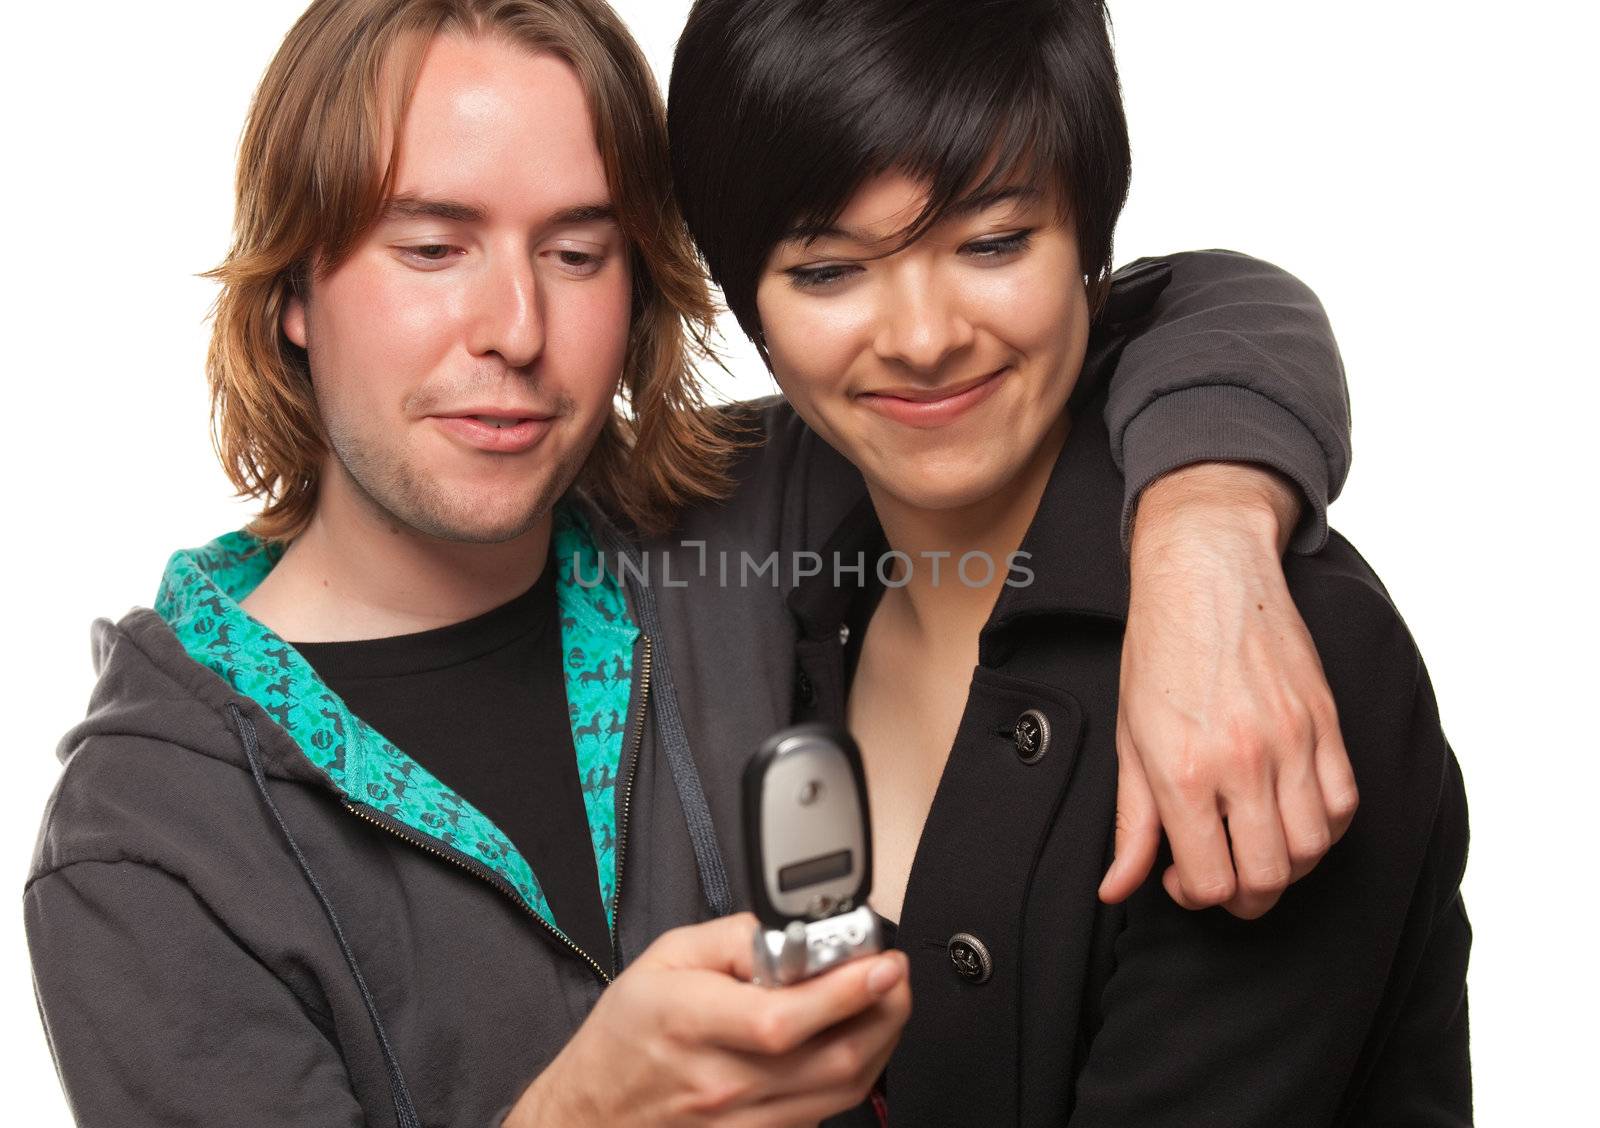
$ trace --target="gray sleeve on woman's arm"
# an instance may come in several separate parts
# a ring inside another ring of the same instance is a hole
[[[1200,461],[1252,462],[1268,466],[1297,483],[1305,498],[1305,510],[1290,547],[1300,553],[1318,552],[1327,539],[1327,506],[1342,488],[1351,460],[1349,404],[1342,364],[1327,316],[1315,294],[1294,276],[1270,264],[1235,252],[1215,250],[1165,256],[1173,275],[1139,334],[1129,339],[1112,379],[1105,414],[1114,456],[1126,479],[1122,532],[1126,546],[1138,497],[1148,484],[1169,470]]]

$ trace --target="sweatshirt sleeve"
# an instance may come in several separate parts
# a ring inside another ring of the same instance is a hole
[[[1397,615],[1364,585],[1334,583],[1307,599],[1304,586],[1295,592],[1327,664],[1361,794],[1361,810],[1348,831],[1311,874],[1288,888],[1276,908],[1256,921],[1237,920],[1219,908],[1191,913],[1174,904],[1154,879],[1131,897],[1115,947],[1116,967],[1095,1005],[1101,1020],[1091,1039],[1070,1125],[1137,1124],[1147,1126],[1401,1125],[1464,1126],[1472,1122],[1465,976],[1471,937],[1459,890],[1467,849],[1466,805],[1459,769],[1442,732],[1428,678]]]
[[[1163,473],[1199,461],[1252,462],[1270,467],[1299,485],[1306,505],[1290,546],[1298,553],[1317,552],[1327,540],[1327,506],[1342,487],[1351,459],[1349,404],[1342,364],[1329,322],[1315,294],[1294,276],[1272,265],[1236,252],[1214,250],[1165,256],[1173,275],[1141,333],[1129,340],[1111,382],[1105,414],[1114,456],[1126,479],[1122,537],[1127,545],[1140,492]],[[1123,269],[1130,272],[1154,260],[1140,260]]]
[[[330,1036],[286,984],[243,948],[184,882],[155,866],[129,861],[79,861],[39,877],[26,888],[24,909],[37,998],[54,1060],[76,1122],[87,1128],[138,1128],[187,1124],[249,1124],[258,1128],[357,1126],[367,1123]]]

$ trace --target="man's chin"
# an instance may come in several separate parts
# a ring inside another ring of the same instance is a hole
[[[551,511],[575,473],[540,474],[537,481],[455,479],[435,468],[431,474],[418,465],[351,466],[341,458],[342,480],[353,488],[357,502],[396,526],[439,541],[456,544],[506,544],[539,529],[548,529]]]
[[[464,493],[449,498],[407,499],[409,504],[383,505],[391,518],[415,532],[439,541],[456,544],[504,545],[538,530],[547,530],[552,509],[559,495],[526,497],[514,500],[499,496],[480,496]]]
[[[546,526],[550,507],[540,507],[532,510],[498,517],[481,513],[465,513],[428,515],[412,523],[417,530],[436,539],[452,543],[475,544],[506,544]]]

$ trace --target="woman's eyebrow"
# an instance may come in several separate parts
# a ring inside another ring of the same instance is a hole
[[[939,221],[967,217],[1005,203],[1034,203],[1045,195],[1039,188],[1022,185],[1008,185],[979,192],[957,199],[941,211]],[[862,244],[882,242],[884,237],[864,229],[844,228],[833,222],[795,224],[785,233],[780,242],[800,241],[808,245],[823,239],[837,239]]]
[[[971,215],[1005,203],[1034,203],[1043,198],[1044,192],[1035,187],[1022,185],[1008,185],[972,194],[954,201],[943,213],[944,217],[957,218]]]

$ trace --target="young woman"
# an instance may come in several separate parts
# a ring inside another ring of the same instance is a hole
[[[680,41],[668,100],[674,173],[685,216],[730,307],[761,350],[802,424],[769,418],[768,430],[798,449],[819,437],[861,472],[869,499],[838,520],[817,573],[800,579],[789,601],[797,646],[728,654],[745,696],[793,701],[792,718],[846,721],[863,748],[875,836],[873,903],[912,962],[913,1013],[875,1104],[892,1124],[1457,1124],[1471,1120],[1464,977],[1470,937],[1458,890],[1467,842],[1464,793],[1417,652],[1379,581],[1342,537],[1286,564],[1289,586],[1324,660],[1364,805],[1347,836],[1260,921],[1185,911],[1153,880],[1116,907],[1095,896],[1116,826],[1118,677],[1129,598],[1119,521],[1124,489],[1101,417],[1124,345],[1185,264],[1148,262],[1111,274],[1112,231],[1128,185],[1128,141],[1103,9],[1095,0],[701,0]],[[1227,829],[1235,839],[1260,839],[1241,807]]]

